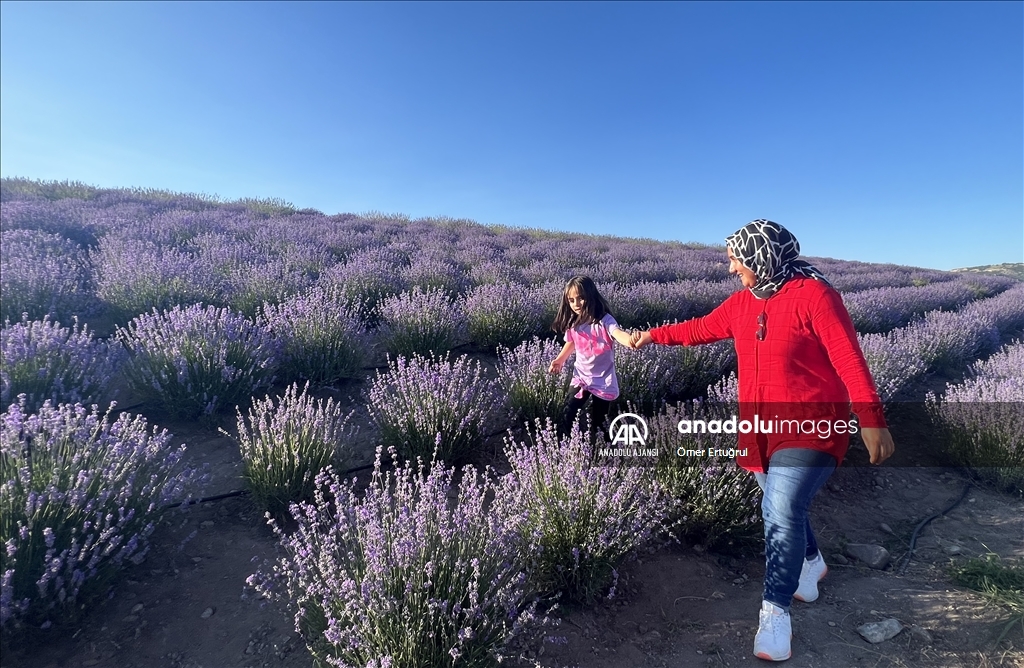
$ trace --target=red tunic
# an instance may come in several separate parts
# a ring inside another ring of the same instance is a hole
[[[733,294],[707,316],[650,330],[651,339],[658,344],[695,345],[733,338],[737,355],[740,409],[739,420],[761,420],[750,433],[738,433],[740,453],[736,463],[751,471],[766,471],[770,456],[778,449],[790,447],[812,448],[830,453],[840,464],[849,446],[849,433],[837,433],[833,423],[827,426],[817,421],[849,421],[851,411],[857,415],[859,427],[886,427],[882,406],[859,344],[850,317],[837,291],[818,280],[799,277],[787,281],[776,294],[765,300],[756,299],[747,288]],[[758,319],[764,313],[764,340],[758,340]]]

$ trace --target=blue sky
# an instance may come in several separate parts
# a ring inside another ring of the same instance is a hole
[[[0,11],[0,174],[75,181],[106,187],[138,186],[239,197],[275,197],[328,213],[373,211],[473,219],[482,223],[715,243],[753,218],[770,217],[793,230],[807,255],[945,268],[1024,260],[1024,3],[454,3],[286,3],[1,3]]]

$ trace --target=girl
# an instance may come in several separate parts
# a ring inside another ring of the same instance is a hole
[[[620,328],[610,313],[606,302],[599,293],[593,280],[584,276],[576,276],[569,280],[565,287],[562,300],[552,325],[553,330],[564,335],[565,344],[559,354],[549,365],[548,373],[559,374],[571,353],[576,352],[572,386],[578,390],[567,397],[559,427],[564,432],[568,431],[580,410],[591,396],[591,430],[602,425],[608,414],[611,403],[618,397],[619,390],[615,372],[612,337],[623,345],[630,346],[630,334]]]

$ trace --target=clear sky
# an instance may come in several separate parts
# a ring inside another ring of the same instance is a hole
[[[473,219],[482,223],[715,243],[753,218],[768,217],[792,229],[808,255],[941,268],[1024,261],[1024,3],[522,3],[167,3],[1,3],[0,8],[0,174],[81,182],[104,187],[140,186],[237,197],[275,197],[328,213],[373,211]]]

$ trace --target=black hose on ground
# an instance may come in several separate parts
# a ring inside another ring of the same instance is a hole
[[[181,508],[193,505],[242,496],[249,494],[249,490],[243,489],[207,497],[169,504],[164,506],[164,510],[168,510],[176,508]],[[346,476],[353,473],[373,468],[372,464],[360,466],[349,469],[343,472],[341,476]]]
[[[916,526],[911,538],[908,551],[896,572],[902,575],[905,571],[909,564],[913,554],[918,536],[921,530],[929,523],[933,520],[946,514],[959,505],[966,496],[972,485],[971,481],[968,481],[959,497],[947,507],[923,520]]]

